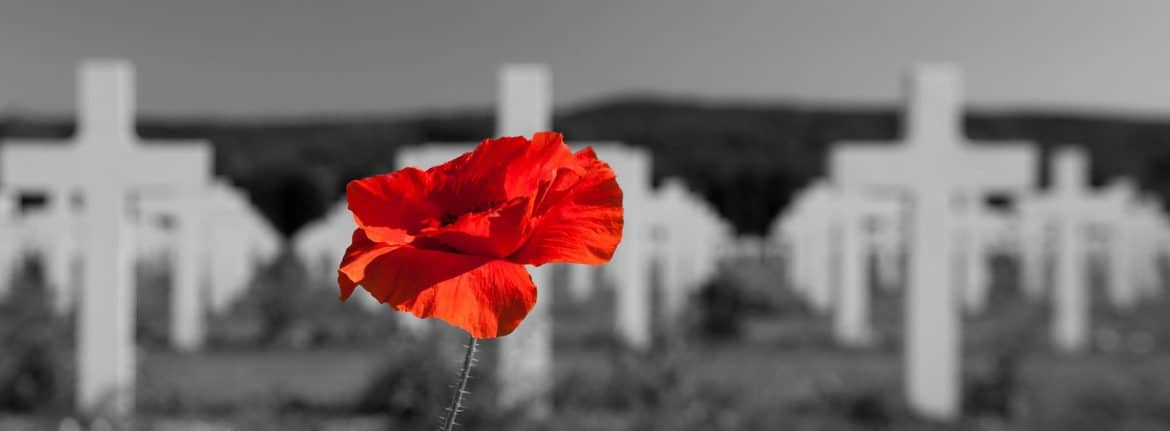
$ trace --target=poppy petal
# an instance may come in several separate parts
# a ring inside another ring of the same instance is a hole
[[[338,272],[338,282],[340,289],[340,298],[343,302],[351,296],[357,284],[365,278],[366,269],[373,260],[397,248],[397,246],[371,241],[362,229],[358,228],[353,231],[351,243],[342,259]]]
[[[522,243],[527,231],[532,208],[532,198],[518,198],[500,208],[484,212],[466,214],[447,226],[422,231],[422,235],[437,240],[461,253],[496,258],[503,258],[515,252]]]
[[[513,197],[529,195],[543,182],[553,179],[560,169],[569,169],[578,174],[583,174],[585,170],[569,148],[563,141],[563,137],[560,133],[550,132],[537,132],[523,154],[508,166],[506,192],[509,197]]]
[[[408,245],[383,254],[366,267],[364,278],[359,283],[381,302],[386,302],[399,311],[408,311],[421,318],[435,317],[465,330],[477,338],[492,338],[510,334],[535,305],[537,293],[531,278],[523,266],[509,261],[418,248]]]
[[[530,196],[542,181],[551,180],[559,168],[568,168],[583,172],[572,152],[564,143],[560,133],[543,132],[536,134],[531,141],[523,137],[507,137],[485,140],[473,150],[451,161],[428,170],[434,181],[434,197],[446,214],[458,215],[489,210],[519,197]]]
[[[418,169],[409,167],[392,173],[351,181],[347,184],[346,191],[347,202],[357,225],[365,229],[371,240],[382,242],[400,241],[403,234],[415,231],[425,226],[436,224],[440,213],[438,209],[428,198],[430,187],[430,179],[427,173]]]
[[[620,241],[623,227],[622,193],[611,167],[597,159],[592,149],[588,148],[579,152],[575,157],[587,171],[574,182],[572,174],[563,171],[549,187],[534,214],[538,219],[529,240],[509,260],[519,263],[537,265],[552,262],[599,264],[608,262]]]

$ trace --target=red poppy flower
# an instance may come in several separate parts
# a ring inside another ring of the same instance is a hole
[[[435,317],[465,330],[477,338],[489,338],[510,334],[535,305],[537,291],[524,264],[539,265],[551,262],[599,264],[609,261],[621,238],[623,223],[622,194],[611,168],[598,159],[590,147],[573,154],[559,133],[541,132],[530,141],[522,136],[484,140],[476,149],[453,160],[425,171],[413,167],[348,183],[346,196],[357,227],[340,266],[338,280],[343,301],[360,285],[381,302],[423,318]]]

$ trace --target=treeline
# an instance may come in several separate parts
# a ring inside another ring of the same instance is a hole
[[[900,113],[896,107],[849,108],[785,104],[710,104],[684,100],[631,98],[607,101],[558,113],[553,126],[572,140],[616,140],[647,149],[653,154],[653,180],[676,175],[705,197],[744,234],[760,234],[786,204],[791,194],[825,171],[826,151],[833,142],[853,140],[893,140],[901,135]],[[215,172],[248,191],[254,204],[284,235],[291,235],[309,221],[320,216],[342,196],[347,180],[392,169],[397,148],[430,142],[475,141],[492,135],[493,119],[489,110],[403,116],[317,117],[225,121],[142,118],[138,131],[146,139],[194,138],[210,140],[216,151]],[[1170,118],[1143,118],[1077,113],[1001,112],[973,112],[965,120],[966,135],[973,140],[1027,140],[1036,142],[1045,154],[1058,145],[1085,146],[1093,160],[1092,181],[1097,185],[1116,175],[1129,175],[1164,198],[1170,190]],[[0,122],[0,136],[7,138],[62,138],[72,135],[72,120],[8,115]]]

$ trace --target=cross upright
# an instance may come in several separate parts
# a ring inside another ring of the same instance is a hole
[[[866,221],[874,219],[890,219],[897,216],[901,207],[896,201],[839,189],[832,189],[832,229],[836,234],[834,238],[836,267],[831,271],[831,275],[836,277],[834,287],[833,331],[838,343],[848,347],[865,347],[872,342],[870,311],[871,306],[870,287],[867,279],[871,240],[866,230]]]
[[[170,142],[166,145],[145,145],[135,136],[132,64],[124,61],[103,60],[83,63],[79,73],[78,125],[76,135],[68,144],[46,145],[40,142],[9,142],[0,149],[0,184],[19,189],[45,189],[80,195],[83,200],[82,216],[85,238],[81,238],[83,255],[81,304],[79,308],[77,362],[78,372],[77,407],[88,414],[124,415],[132,412],[135,367],[134,318],[135,299],[132,274],[129,219],[126,208],[136,192],[151,190],[194,189],[208,183],[211,172],[211,150],[200,142]]]
[[[1087,341],[1089,302],[1086,279],[1084,234],[1086,210],[1090,210],[1085,181],[1087,177],[1087,160],[1082,152],[1066,147],[1053,156],[1053,203],[1060,216],[1055,220],[1058,246],[1055,276],[1053,282],[1054,317],[1053,328],[1053,338],[1058,348],[1069,352],[1083,350]]]
[[[916,67],[907,84],[908,112],[903,116],[905,139],[902,145],[851,145],[835,148],[831,154],[830,171],[834,182],[846,188],[896,190],[905,193],[912,203],[910,257],[908,264],[909,281],[906,296],[905,360],[906,396],[911,406],[919,415],[940,420],[954,420],[959,414],[959,322],[952,270],[951,217],[954,209],[951,201],[959,196],[1003,191],[1018,192],[1032,185],[1036,156],[1033,148],[1022,142],[990,148],[971,147],[961,133],[961,93],[959,72],[954,66],[930,64]]]
[[[1052,338],[1057,348],[1068,353],[1082,352],[1087,346],[1091,303],[1087,281],[1089,274],[1085,273],[1087,252],[1085,228],[1091,223],[1102,225],[1110,231],[1111,237],[1108,247],[1110,297],[1121,307],[1132,306],[1136,298],[1135,286],[1129,278],[1129,265],[1133,257],[1128,249],[1132,239],[1128,231],[1127,206],[1131,197],[1124,189],[1092,194],[1088,184],[1089,171],[1088,158],[1084,151],[1076,148],[1059,148],[1052,156],[1052,184],[1051,197],[1040,205],[1040,219],[1055,225],[1056,270],[1052,281],[1053,295],[1053,315]]]
[[[1110,298],[1114,306],[1124,309],[1132,308],[1139,299],[1137,285],[1133,282],[1132,273],[1134,257],[1139,261],[1148,257],[1131,251],[1133,240],[1143,237],[1140,233],[1134,232],[1135,207],[1137,186],[1128,178],[1116,178],[1109,182],[1104,192],[1108,207],[1115,211],[1117,224],[1111,228],[1108,256],[1108,286]]]
[[[821,179],[809,185],[794,199],[783,228],[791,234],[792,242],[789,269],[791,273],[790,279],[793,289],[805,299],[816,313],[827,313],[831,310],[832,295],[829,263],[831,256],[829,235],[831,215],[833,211],[831,198],[832,190],[829,184]]]

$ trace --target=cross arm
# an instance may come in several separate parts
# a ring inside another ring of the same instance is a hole
[[[30,189],[37,189],[59,187],[77,187],[81,181],[79,173],[79,156],[75,148],[69,145],[36,141],[6,141],[0,148],[0,185],[7,188]]]

